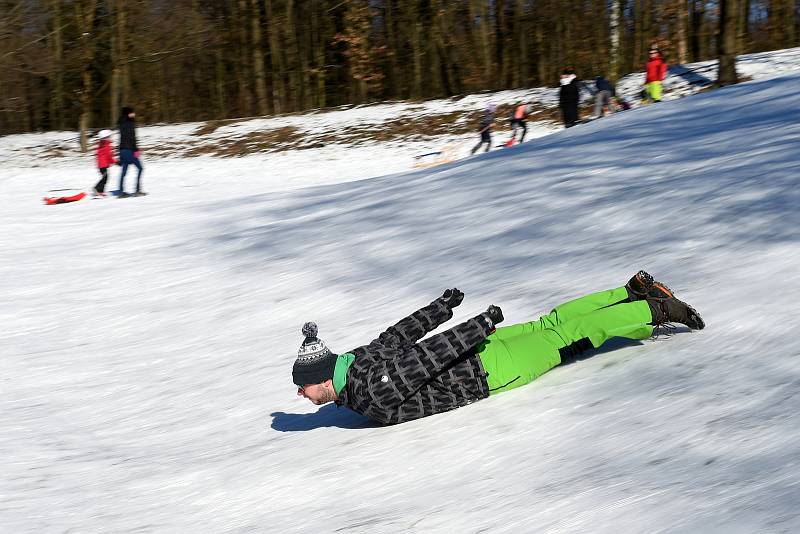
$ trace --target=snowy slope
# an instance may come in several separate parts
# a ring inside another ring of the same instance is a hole
[[[77,163],[31,169],[6,163],[0,170],[0,192],[7,201],[0,218],[0,321],[0,458],[0,531],[12,533],[68,532],[550,532],[796,532],[800,527],[800,420],[797,262],[800,258],[800,158],[800,74],[787,74],[627,112],[501,150],[425,171],[361,180],[359,165],[393,170],[381,145],[338,152],[339,163],[319,159],[288,173],[280,155],[224,160],[166,158],[146,163],[148,198],[88,201],[54,207],[40,205],[40,193],[79,168]],[[618,343],[581,362],[552,371],[532,384],[452,412],[393,427],[377,427],[352,412],[329,405],[319,408],[296,396],[290,375],[303,321],[316,320],[322,337],[335,352],[353,348],[455,284],[468,294],[453,323],[499,303],[509,324],[533,318],[568,298],[624,283],[639,267],[648,269],[704,314],[708,328],[638,343]]]
[[[495,139],[498,144],[511,136],[506,114],[519,101],[533,102],[535,111],[528,124],[528,141],[560,130],[557,87],[538,87],[467,95],[421,102],[402,101],[342,107],[269,117],[243,118],[216,121],[139,126],[139,142],[146,162],[180,159],[181,166],[170,160],[172,173],[188,170],[191,174],[199,167],[227,176],[234,155],[240,179],[257,178],[270,181],[270,188],[306,186],[312,183],[334,183],[410,170],[418,161],[415,156],[446,148],[452,159],[466,157],[476,142],[475,127],[481,112],[490,102],[500,106]],[[79,140],[76,132],[49,132],[0,137],[0,167],[46,170],[57,165],[62,172],[49,183],[50,188],[89,188],[94,181],[92,154],[81,154],[78,149]],[[716,60],[682,65],[671,65],[665,84],[665,100],[677,99],[706,89],[716,80]],[[800,70],[800,48],[739,56],[736,67],[743,78],[761,79]],[[640,72],[627,75],[617,83],[618,94],[635,107],[640,105],[638,96],[645,75]],[[585,114],[591,113],[593,96],[587,91],[581,91]],[[595,73],[581,73],[590,86]],[[269,157],[269,175],[265,176],[263,162]],[[225,155],[230,157],[206,157],[210,155]]]

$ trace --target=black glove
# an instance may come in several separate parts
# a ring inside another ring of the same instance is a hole
[[[456,307],[462,302],[465,294],[456,288],[455,288],[445,290],[442,296],[444,300],[446,305],[451,309]]]
[[[502,311],[499,307],[494,305],[490,305],[486,312],[486,313],[492,322],[494,326],[502,322],[504,318]]]

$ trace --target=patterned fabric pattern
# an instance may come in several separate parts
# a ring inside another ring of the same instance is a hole
[[[388,329],[369,344],[350,351],[357,357],[348,372],[347,383],[337,403],[385,424],[395,424],[454,409],[484,398],[489,394],[486,375],[475,349],[494,329],[492,322],[485,313],[422,341],[418,341],[452,317],[452,310],[439,298]]]

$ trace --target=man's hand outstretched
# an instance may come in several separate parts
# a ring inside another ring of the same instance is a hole
[[[494,305],[490,305],[486,312],[489,318],[495,326],[500,323],[504,320],[504,318],[502,311],[500,307]]]
[[[442,296],[444,300],[446,305],[451,309],[457,307],[463,300],[465,294],[456,288],[455,288],[445,290]]]

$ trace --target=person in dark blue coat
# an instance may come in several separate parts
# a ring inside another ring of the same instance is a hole
[[[604,116],[606,108],[611,113],[616,111],[613,101],[615,94],[615,89],[613,84],[602,76],[597,76],[595,79],[595,97],[594,118],[598,118]]]
[[[139,158],[140,152],[137,143],[135,127],[135,113],[133,108],[123,106],[118,124],[118,129],[120,138],[119,147],[119,162],[122,168],[120,176],[119,187],[119,194],[118,198],[123,198],[131,196],[142,196],[146,194],[141,188],[141,177],[143,168]],[[134,165],[138,170],[136,188],[133,194],[125,193],[124,180],[129,165]]]

